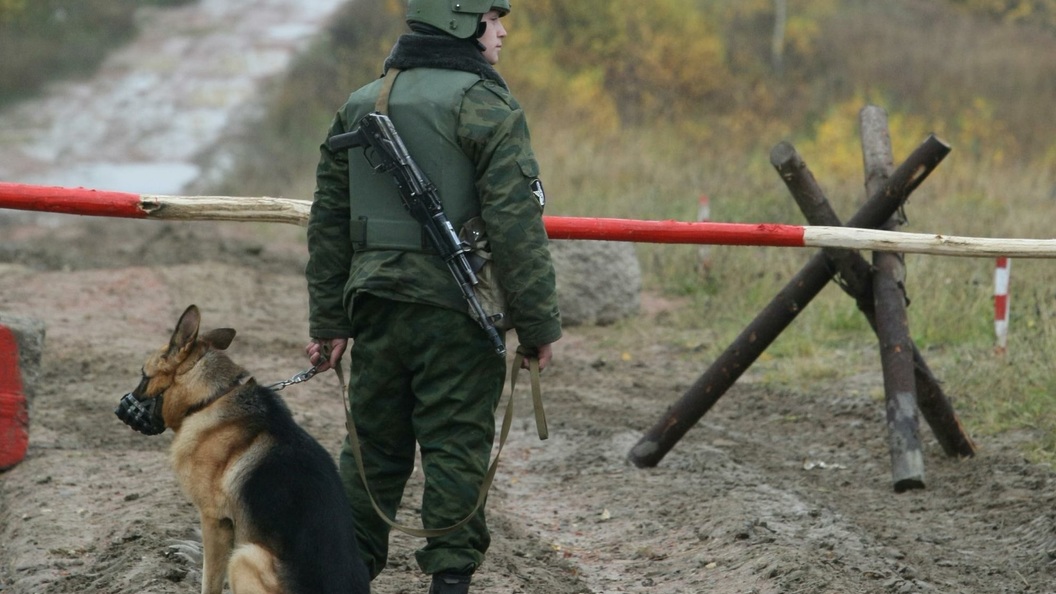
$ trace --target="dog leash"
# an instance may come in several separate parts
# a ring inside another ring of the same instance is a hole
[[[528,357],[522,353],[520,347],[512,364],[511,379],[511,404],[521,366],[526,358],[529,362],[529,368],[532,398],[538,436],[542,440],[546,440],[548,436],[548,429],[541,394],[539,362],[537,358]],[[265,386],[275,391],[280,391],[289,386],[305,382],[311,379],[318,373],[319,369],[328,359],[324,359],[320,363],[287,379]],[[335,369],[338,375],[342,391],[342,399],[345,404],[346,416],[351,417],[350,407],[347,401],[347,387],[344,381],[343,372],[338,365]]]
[[[494,479],[502,451],[506,443],[512,423],[514,398],[519,371],[523,362],[527,359],[531,381],[532,395],[538,434],[541,440],[548,439],[548,430],[543,409],[539,377],[540,373],[538,358],[529,356],[519,347],[512,364],[510,387],[510,395],[503,418],[498,448],[494,459],[489,467],[481,486],[476,503],[470,513],[461,520],[448,527],[435,529],[419,528],[403,525],[389,518],[376,502],[370,490],[362,457],[360,444],[347,395],[347,386],[341,364],[334,367],[339,379],[343,402],[346,414],[346,428],[356,466],[368,497],[376,513],[391,527],[414,537],[433,538],[449,534],[465,526],[483,506]]]

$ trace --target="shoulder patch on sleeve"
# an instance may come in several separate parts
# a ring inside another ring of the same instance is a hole
[[[531,180],[529,185],[531,193],[535,196],[538,201],[541,208],[545,208],[546,202],[545,194],[541,180],[537,178]]]

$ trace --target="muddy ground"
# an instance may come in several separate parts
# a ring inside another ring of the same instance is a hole
[[[978,439],[979,455],[966,461],[947,458],[924,427],[927,489],[895,495],[892,489],[881,383],[874,343],[867,338],[838,357],[860,361],[818,389],[771,383],[753,368],[654,469],[638,469],[625,462],[630,449],[711,363],[716,349],[734,338],[678,329],[666,313],[679,304],[646,295],[641,316],[620,327],[569,327],[543,380],[551,438],[540,443],[523,399],[488,506],[495,539],[475,591],[503,594],[649,593],[1056,593],[1056,473],[1024,461],[1017,433]],[[276,225],[148,222],[0,213],[0,311],[40,318],[48,327],[42,372],[31,411],[31,444],[25,462],[0,477],[0,591],[4,594],[162,594],[198,591],[198,565],[179,554],[173,543],[194,538],[196,513],[180,494],[166,457],[171,434],[148,438],[126,428],[112,413],[120,397],[137,384],[144,355],[167,339],[179,313],[191,302],[201,306],[205,326],[233,326],[239,333],[230,353],[263,383],[279,381],[305,368],[306,312],[301,229]],[[5,179],[166,193],[196,174],[192,156],[206,148],[254,81],[202,97],[202,77],[224,80],[247,70],[245,63],[213,60],[221,72],[166,73],[180,59],[158,59],[159,52],[201,47],[215,55],[255,56],[253,66],[288,54],[291,19],[307,0],[269,0],[255,5],[276,7],[262,28],[228,36],[218,22],[248,24],[245,1],[205,0],[172,17],[158,14],[146,48],[132,46],[93,80],[0,115],[0,174]],[[282,392],[300,422],[334,453],[343,434],[342,405],[333,373]],[[390,567],[373,585],[379,594],[424,593],[428,585],[412,560],[418,540],[396,534]],[[105,152],[58,147],[52,122],[63,122],[71,100]],[[146,117],[155,127],[138,125],[130,106],[148,104],[178,115],[195,109],[204,100],[199,118]],[[161,134],[181,151],[146,163],[142,135]],[[194,41],[198,37],[264,40],[263,53]],[[183,81],[152,95],[142,79],[149,66],[163,69],[151,82]],[[117,171],[160,187],[114,186],[106,176]],[[413,524],[416,499],[410,496],[400,518]],[[957,369],[934,369],[941,378]]]
[[[685,333],[666,324],[665,309],[676,305],[648,297],[641,317],[628,328],[572,327],[557,345],[555,363],[543,377],[552,437],[540,443],[523,400],[487,509],[496,533],[492,550],[476,581],[481,592],[551,594],[591,592],[736,593],[857,592],[1056,593],[1056,474],[1023,460],[1014,434],[980,441],[980,456],[967,460],[948,459],[925,431],[927,489],[895,495],[892,488],[879,370],[848,374],[809,394],[765,382],[750,370],[655,469],[638,469],[625,462],[630,448],[711,362],[687,345]],[[165,454],[172,434],[148,438],[126,428],[111,412],[122,394],[136,385],[144,353],[166,341],[178,315],[191,302],[202,307],[205,326],[228,325],[240,331],[230,353],[262,382],[279,381],[302,369],[306,324],[303,245],[296,227],[224,223],[163,223],[73,217],[67,224],[38,226],[27,221],[0,223],[4,264],[0,265],[0,309],[42,319],[48,327],[43,367],[32,410],[31,447],[26,461],[0,478],[0,588],[5,594],[170,593],[198,591],[197,565],[175,553],[174,542],[194,537],[196,514],[178,491]],[[342,407],[333,373],[282,391],[298,420],[334,453],[342,436]],[[428,586],[413,561],[416,539],[396,534],[391,566],[374,584],[379,593],[425,592]],[[412,495],[400,517],[413,523],[416,503]]]

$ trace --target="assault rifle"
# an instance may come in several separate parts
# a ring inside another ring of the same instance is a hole
[[[388,116],[375,111],[362,118],[354,130],[330,137],[327,142],[329,148],[334,151],[363,147],[365,155],[373,170],[391,173],[397,186],[404,206],[425,231],[430,243],[447,265],[475,317],[487,334],[498,355],[505,356],[506,351],[503,340],[494,324],[503,314],[489,316],[483,309],[473,288],[479,281],[468,260],[469,246],[460,240],[444,211],[437,189],[413,159]],[[378,162],[371,158],[372,153]]]

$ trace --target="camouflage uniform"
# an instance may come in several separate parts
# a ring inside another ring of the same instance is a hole
[[[462,519],[473,507],[487,467],[495,430],[495,412],[505,375],[505,361],[496,356],[483,330],[468,314],[466,304],[444,261],[423,250],[359,249],[350,238],[357,179],[349,180],[349,159],[363,159],[362,150],[331,152],[324,142],[317,172],[317,187],[308,228],[309,261],[306,273],[310,300],[310,334],[317,339],[353,337],[349,393],[371,490],[380,506],[393,518],[414,463],[415,441],[420,445],[426,482],[421,517],[426,528],[446,527]],[[414,89],[429,89],[448,78],[475,74],[451,106],[422,105],[435,116],[438,132],[455,139],[457,155],[472,164],[469,201],[485,222],[499,284],[505,289],[509,316],[521,346],[534,347],[555,342],[561,335],[554,274],[542,219],[542,203],[532,190],[539,174],[523,112],[496,72],[463,40],[412,34],[401,37],[385,65],[403,70],[392,89],[393,106]],[[466,527],[448,536],[431,539],[416,555],[423,572],[431,574],[447,571],[470,573],[481,563],[490,540],[482,509]],[[374,577],[386,566],[388,528],[369,505],[346,441],[340,465],[355,513],[361,549]],[[335,117],[327,137],[352,130],[361,116],[372,109],[377,81],[353,94]],[[415,140],[421,128],[403,129],[395,107],[390,116],[426,175],[437,181],[444,173],[429,155],[414,155]]]

